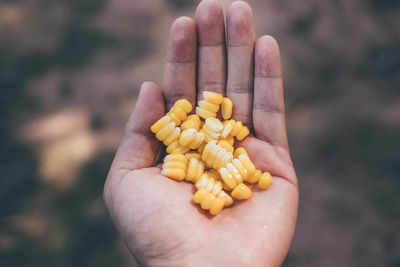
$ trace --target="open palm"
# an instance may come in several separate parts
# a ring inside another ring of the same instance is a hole
[[[177,18],[171,29],[162,91],[154,83],[146,82],[142,85],[138,100],[107,178],[104,194],[106,204],[119,232],[138,262],[144,265],[176,266],[183,265],[276,266],[282,263],[288,251],[294,232],[297,216],[298,200],[297,179],[289,154],[285,125],[282,76],[279,49],[275,40],[269,36],[263,36],[256,41],[251,8],[243,1],[234,2],[227,11],[227,41],[225,42],[224,18],[221,7],[215,1],[205,0],[200,3],[196,13],[196,22],[186,17]],[[247,150],[257,168],[271,173],[273,178],[270,188],[264,192],[254,188],[253,197],[247,201],[237,202],[213,218],[191,201],[195,189],[192,184],[172,180],[160,175],[160,168],[156,159],[161,145],[148,130],[178,98],[186,98],[194,104],[203,90],[212,90],[226,95],[234,101],[234,118],[242,121],[254,131],[254,137],[248,137],[241,143]]]

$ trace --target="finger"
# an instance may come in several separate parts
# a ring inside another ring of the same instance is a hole
[[[161,91],[157,85],[151,82],[146,82],[142,84],[136,105],[129,119],[121,142],[112,165],[111,171],[120,171],[133,170],[148,167],[150,167],[153,163],[159,148],[159,144],[152,134],[150,130],[151,125],[164,115],[165,111],[164,100]]]
[[[270,36],[262,36],[257,41],[255,49],[255,69],[254,92],[253,118],[255,133],[258,138],[269,142],[274,145],[279,145],[288,148],[285,120],[283,86],[281,63],[279,47],[275,39]]]
[[[200,3],[196,11],[196,22],[198,34],[198,79],[197,83],[198,87],[198,99],[201,99],[202,92],[206,90],[225,94],[226,78],[226,62],[224,20],[222,8],[220,4],[213,0],[203,0]]]
[[[236,1],[228,8],[227,15],[227,33],[228,55],[228,73],[227,88],[226,92],[228,97],[232,99],[234,103],[233,118],[239,120],[240,120],[251,128],[252,126],[252,112],[253,90],[253,58],[255,38],[255,32],[251,7],[246,3],[242,1]]]
[[[193,20],[187,17],[179,17],[173,24],[170,31],[170,35],[168,45],[166,63],[164,74],[163,89],[164,95],[166,99],[168,109],[173,105],[175,101],[181,98],[186,98],[194,105],[195,103],[196,89],[196,50],[197,44],[196,29],[196,25]]]

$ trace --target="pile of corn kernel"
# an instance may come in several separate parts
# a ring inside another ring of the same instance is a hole
[[[151,130],[166,147],[167,154],[163,161],[161,174],[177,181],[185,180],[194,183],[197,190],[193,197],[194,202],[201,205],[201,209],[208,210],[211,215],[216,215],[225,207],[232,205],[235,199],[240,200],[249,199],[252,195],[252,190],[243,182],[258,183],[258,187],[263,190],[267,189],[271,182],[271,175],[256,168],[245,149],[241,147],[234,148],[235,138],[241,142],[249,133],[249,129],[241,122],[231,119],[233,107],[232,100],[215,92],[203,91],[203,100],[199,101],[194,114],[188,115],[192,110],[192,105],[188,100],[184,99],[177,100],[168,113],[151,126]],[[216,117],[222,117],[222,121]]]

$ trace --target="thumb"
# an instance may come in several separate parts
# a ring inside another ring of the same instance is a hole
[[[151,125],[164,115],[165,109],[164,99],[160,89],[157,85],[151,82],[144,82],[141,87],[138,99],[135,107],[129,119],[123,136],[112,165],[110,170],[110,174],[116,172],[124,172],[152,166],[153,163],[159,148],[159,143],[154,137],[150,130]]]

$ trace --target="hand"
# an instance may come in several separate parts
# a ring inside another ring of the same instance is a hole
[[[177,18],[171,29],[162,91],[152,82],[143,82],[135,109],[128,122],[125,132],[106,181],[104,196],[107,207],[116,226],[133,255],[140,264],[156,266],[180,265],[189,266],[278,266],[282,263],[288,251],[295,229],[298,205],[298,189],[296,176],[290,157],[286,135],[281,64],[278,44],[271,36],[262,36],[256,41],[251,7],[243,1],[234,2],[227,11],[227,40],[225,41],[223,12],[216,1],[205,0],[198,5],[195,22],[186,17]],[[257,168],[272,173],[273,179],[270,188],[265,191],[255,189],[252,198],[246,201],[237,201],[233,207],[227,208],[215,217],[209,215],[191,201],[194,191],[193,185],[185,182],[178,182],[160,175],[160,166],[152,167],[161,146],[149,129],[152,124],[165,114],[166,110],[179,98],[187,98],[195,106],[196,100],[203,90],[212,90],[226,95],[234,101],[234,118],[242,121],[254,131],[254,137],[248,137],[241,143],[247,150]]]

